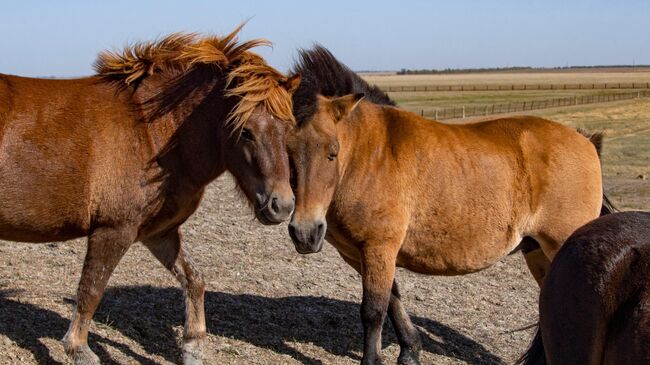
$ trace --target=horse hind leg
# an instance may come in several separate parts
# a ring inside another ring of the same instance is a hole
[[[528,266],[531,272],[541,287],[551,262],[566,240],[575,230],[595,217],[590,218],[584,214],[581,215],[576,213],[563,220],[560,216],[555,216],[542,225],[544,228],[534,234],[525,237],[520,245]]]
[[[134,241],[136,235],[135,230],[111,228],[98,228],[88,238],[87,251],[77,292],[77,306],[72,318],[71,324],[63,340],[65,351],[73,361],[75,365],[100,365],[99,359],[90,349],[87,342],[89,329],[93,316],[104,292],[107,283],[113,271],[123,256]]]
[[[400,347],[400,353],[398,359],[398,365],[419,365],[419,355],[422,348],[421,340],[418,330],[412,323],[410,317],[401,304],[401,297],[396,279],[394,280],[391,292],[391,296],[388,309],[388,315],[395,329]]]
[[[540,287],[541,286],[550,266],[550,261],[537,241],[531,237],[523,237],[521,244],[519,245],[529,270]]]
[[[145,245],[160,262],[172,273],[180,283],[185,295],[185,320],[182,353],[183,353],[183,365],[199,365],[203,363],[202,342],[206,335],[206,329],[204,303],[205,286],[202,276],[195,268],[189,255],[181,248],[181,238],[177,228],[165,235],[145,241]]]

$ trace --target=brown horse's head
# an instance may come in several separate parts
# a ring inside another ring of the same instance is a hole
[[[248,110],[246,98],[254,97],[248,93],[244,95],[235,108],[233,124],[238,128],[224,141],[223,156],[226,167],[234,176],[240,188],[253,205],[257,219],[264,224],[278,224],[288,219],[294,210],[294,198],[289,181],[290,175],[286,146],[288,131],[295,127],[290,113],[291,107],[289,102],[288,116],[278,112],[272,103],[291,100],[291,96],[298,86],[301,78],[297,75],[280,81],[278,89],[272,92],[278,93],[277,100],[272,100],[267,103],[259,102]]]
[[[234,175],[240,188],[255,208],[256,217],[264,224],[277,224],[289,218],[294,207],[294,200],[289,181],[290,174],[286,151],[286,132],[296,124],[292,111],[292,96],[301,82],[299,76],[287,77],[268,65],[262,57],[249,51],[253,47],[271,44],[262,38],[239,43],[237,36],[243,24],[224,37],[179,33],[175,33],[157,41],[138,43],[128,47],[122,53],[108,52],[101,53],[94,67],[102,81],[117,85],[118,92],[131,87],[134,94],[146,80],[152,80],[143,93],[148,116],[144,119],[151,121],[168,114],[180,119],[182,125],[193,125],[203,139],[191,137],[191,141],[216,139],[213,150],[205,150],[202,145],[192,150],[194,160],[209,159],[212,167],[196,174],[195,179],[205,184],[223,172],[224,167]],[[190,119],[200,119],[202,123],[185,123]],[[210,132],[213,127],[219,129],[214,137]]]
[[[318,97],[317,107],[312,117],[302,123],[295,129],[291,131],[287,141],[289,159],[292,163],[292,181],[296,198],[296,207],[289,228],[289,233],[299,253],[315,253],[321,250],[327,227],[326,214],[335,192],[341,169],[341,163],[339,159],[339,126],[362,98],[364,94],[355,94],[334,98]]]

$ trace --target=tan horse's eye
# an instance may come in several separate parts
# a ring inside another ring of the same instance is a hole
[[[328,160],[333,161],[337,158],[339,149],[339,145],[336,142],[329,145],[329,149]]]

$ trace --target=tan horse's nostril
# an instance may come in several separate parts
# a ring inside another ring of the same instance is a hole
[[[318,224],[317,229],[317,233],[319,238],[323,236],[325,228],[325,224],[321,222],[321,223]]]

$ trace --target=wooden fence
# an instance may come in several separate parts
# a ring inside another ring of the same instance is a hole
[[[487,84],[479,85],[435,85],[413,86],[394,86],[380,87],[383,91],[392,92],[418,92],[441,91],[502,91],[515,90],[519,91],[524,90],[587,90],[610,89],[650,89],[650,82],[645,82],[641,83],[635,82],[630,83],[590,83],[568,84],[521,84],[499,85],[491,85]]]
[[[557,107],[580,105],[607,102],[645,97],[650,97],[650,90],[643,90],[644,91],[618,93],[603,95],[590,95],[527,101],[511,103],[507,103],[488,105],[481,105],[445,108],[437,108],[434,110],[426,111],[421,109],[420,115],[438,120],[464,118],[500,114],[522,112],[533,110]]]

